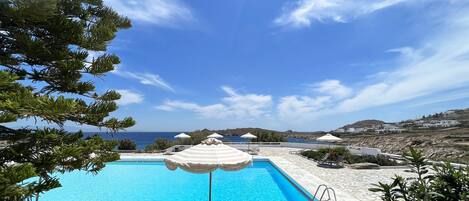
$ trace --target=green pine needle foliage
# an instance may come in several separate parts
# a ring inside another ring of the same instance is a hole
[[[8,142],[6,147],[0,147],[0,200],[13,200],[38,199],[42,193],[61,186],[60,181],[53,174],[79,170],[97,173],[102,169],[106,162],[117,160],[120,156],[112,151],[117,143],[106,141],[97,136],[84,139],[81,132],[73,133],[64,131],[62,127],[68,122],[99,127],[113,132],[133,126],[136,122],[130,117],[120,119],[109,117],[110,113],[119,109],[115,101],[121,97],[116,91],[109,90],[99,94],[92,79],[105,76],[109,72],[113,70],[120,61],[117,55],[106,53],[107,46],[119,30],[131,27],[129,19],[119,15],[110,8],[104,5],[102,0],[1,0],[0,5],[0,124],[0,140]],[[47,122],[52,128],[36,128],[33,124],[25,129],[12,129],[2,124],[23,120],[28,119]],[[98,55],[90,59],[89,55]]]

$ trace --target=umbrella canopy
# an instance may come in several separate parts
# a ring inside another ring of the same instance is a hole
[[[243,135],[241,135],[241,138],[248,139],[255,139],[258,137],[254,135],[248,132],[249,133],[247,133]],[[250,144],[248,141],[248,152],[250,149]]]
[[[334,136],[328,133],[329,134],[327,134],[316,139],[317,141],[330,142],[337,142],[342,141],[342,139]]]
[[[202,143],[193,147],[180,152],[166,158],[165,161],[167,167],[172,170],[178,169],[178,167],[189,172],[196,173],[209,173],[219,168],[228,171],[233,171],[241,169],[252,163],[252,156],[239,150],[223,144],[221,141],[210,137],[209,139],[202,141]]]
[[[247,133],[243,135],[241,135],[241,138],[254,139],[258,137],[254,135],[248,132],[249,133]]]
[[[173,170],[177,169],[178,167],[186,171],[194,173],[209,173],[209,193],[208,200],[211,201],[212,197],[212,172],[219,168],[224,170],[231,171],[239,170],[251,164],[252,162],[252,156],[239,150],[223,144],[221,141],[214,138],[210,138],[203,141],[198,145],[180,152],[168,157],[164,160],[168,169]]]
[[[184,133],[181,133],[173,137],[176,138],[190,138],[192,137]]]
[[[206,137],[209,138],[223,138],[223,136],[217,133],[214,133],[208,136]]]

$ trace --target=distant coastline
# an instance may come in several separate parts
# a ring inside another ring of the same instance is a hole
[[[115,133],[99,132],[84,132],[84,137],[92,136],[97,134],[105,139],[110,140],[115,140],[130,139],[136,143],[138,150],[142,150],[148,145],[153,143],[156,139],[161,138],[171,140],[175,140],[173,137],[181,132],[119,132]],[[312,139],[300,138],[291,137],[287,137],[287,142],[308,143],[318,143]],[[245,142],[246,140],[239,137],[239,135],[224,135],[223,141],[232,142]],[[189,133],[191,132],[186,132]]]

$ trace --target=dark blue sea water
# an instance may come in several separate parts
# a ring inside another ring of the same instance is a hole
[[[111,135],[110,133],[85,132],[84,137],[98,134],[105,139],[111,140],[115,140],[130,139],[137,144],[137,149],[144,149],[148,145],[153,143],[156,139],[160,138],[164,138],[170,140],[175,140],[173,137],[181,132],[119,132]],[[223,141],[232,142],[244,142],[247,140],[241,138],[238,136],[224,136]],[[311,143],[311,142],[305,140],[300,138],[287,138],[288,142]]]

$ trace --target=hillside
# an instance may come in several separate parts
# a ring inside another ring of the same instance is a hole
[[[386,123],[394,126],[397,132],[378,132],[384,129],[378,129],[374,131],[367,130],[359,132],[353,133],[348,132],[338,133],[344,140],[344,144],[356,146],[380,148],[384,152],[388,153],[401,154],[411,146],[423,150],[426,156],[432,159],[437,160],[450,161],[464,163],[469,163],[469,109],[457,109],[428,115],[425,115],[420,118],[392,123]],[[384,122],[377,120],[366,120],[347,125],[341,128],[370,128],[374,125],[380,125],[383,127]],[[455,123],[450,121],[457,121]]]
[[[299,132],[290,130],[286,131],[279,131],[260,128],[235,128],[233,129],[214,130],[202,129],[204,130],[194,131],[195,132],[208,132],[210,133],[215,132],[223,135],[230,136],[239,136],[248,133],[248,132],[253,133],[265,132],[270,133],[274,133],[281,134],[287,137],[291,137],[295,136],[302,137],[305,135],[316,135],[324,133],[323,131],[309,132]]]
[[[340,137],[344,139],[343,143],[349,145],[365,147],[372,147],[381,149],[383,152],[397,154],[401,154],[411,146],[423,150],[426,156],[434,160],[438,160],[465,163],[469,163],[469,128],[455,128],[453,129],[446,129],[426,131],[409,132],[405,133],[382,135],[344,135]]]
[[[460,122],[464,127],[469,127],[469,108],[465,108],[467,109],[460,109],[450,110],[443,112],[424,116],[419,120],[445,120],[443,119],[452,120],[456,120]]]
[[[354,123],[343,126],[342,128],[348,129],[349,128],[355,128],[372,127],[378,125],[384,124],[386,122],[379,120],[362,120]]]
[[[209,132],[214,132],[227,136],[239,136],[245,134],[249,132],[251,133],[262,132],[273,132],[278,133],[278,131],[271,130],[259,128],[236,128],[232,129],[216,130],[211,130],[205,129],[202,131]]]
[[[370,128],[383,129],[383,125],[387,124],[399,128],[403,128],[399,132],[381,133],[374,131],[366,130],[352,133],[350,132],[335,132],[335,134],[344,139],[343,144],[348,145],[379,148],[384,152],[388,153],[401,154],[411,146],[421,149],[425,152],[425,155],[432,159],[464,163],[469,163],[469,109],[459,109],[423,116],[420,118],[392,123],[387,123],[383,121],[374,119],[358,121],[354,123],[343,126],[342,129],[346,130],[350,128]],[[196,132],[201,132],[210,133],[215,132],[229,136],[238,136],[248,132],[255,133],[264,132],[281,134],[287,137],[300,138],[313,141],[318,137],[327,133],[322,131],[312,132],[278,131],[259,128],[234,128],[236,129],[213,130],[204,129]],[[425,128],[408,126],[415,123],[421,121],[425,122],[440,121],[446,121],[449,120],[457,120],[459,124],[448,127],[435,127]]]

